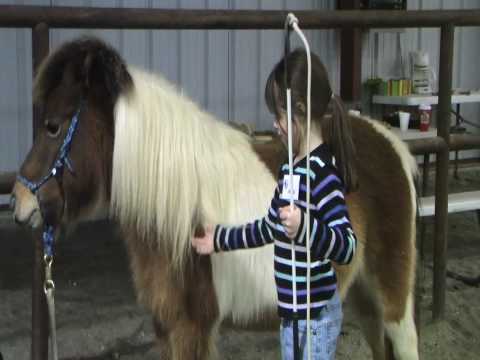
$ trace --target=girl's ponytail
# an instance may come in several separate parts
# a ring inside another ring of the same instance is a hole
[[[324,142],[329,146],[335,158],[336,166],[345,185],[345,190],[348,193],[356,189],[357,185],[357,176],[353,162],[355,154],[355,150],[352,137],[350,120],[346,111],[340,98],[332,93],[331,104],[331,112],[327,112],[321,122],[321,129]]]

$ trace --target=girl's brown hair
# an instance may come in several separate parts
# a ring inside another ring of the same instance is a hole
[[[311,121],[320,125],[323,139],[330,149],[336,160],[336,166],[345,185],[346,193],[356,189],[356,173],[353,165],[354,155],[354,146],[352,138],[350,122],[341,99],[333,94],[326,69],[318,57],[311,53]],[[292,110],[297,119],[302,119],[306,122],[307,86],[307,61],[306,52],[300,48],[290,53],[287,59],[287,65],[288,69],[287,80],[288,85],[291,90],[292,104]],[[279,117],[279,109],[286,110],[286,91],[284,79],[285,63],[285,57],[276,65],[266,81],[265,98],[269,111]],[[326,114],[330,106],[331,114]]]

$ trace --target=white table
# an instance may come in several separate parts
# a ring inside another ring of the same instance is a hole
[[[407,131],[403,131],[399,128],[395,127],[391,127],[390,130],[403,140],[409,140],[427,138],[436,137],[437,135],[437,129],[435,128],[430,127],[428,131],[423,131],[423,132],[416,129],[408,129]]]
[[[392,96],[374,95],[372,99],[372,103],[381,105],[400,106],[418,106],[422,104],[429,105],[438,105],[438,96],[434,95],[425,95],[411,94],[413,95],[399,96]],[[452,127],[450,131],[458,133],[464,132],[465,128],[461,127],[461,121],[469,122],[460,115],[460,104],[465,103],[471,103],[480,102],[480,91],[476,91],[469,94],[452,94],[451,99],[452,105],[455,104],[455,110],[452,109],[452,112],[455,116],[455,127]],[[455,151],[454,172],[454,176],[458,178],[458,151]]]
[[[374,95],[372,101],[375,104],[389,105],[406,106],[419,106],[420,104],[433,105],[438,105],[438,96],[430,95],[418,95],[396,96],[390,96]],[[452,95],[451,100],[452,104],[470,103],[475,102],[480,102],[480,92],[476,92],[471,94],[459,95]]]

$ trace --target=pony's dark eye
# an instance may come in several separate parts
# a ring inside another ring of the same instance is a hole
[[[60,125],[58,124],[54,124],[47,121],[46,120],[45,125],[46,129],[49,136],[54,138],[58,136],[60,132]]]

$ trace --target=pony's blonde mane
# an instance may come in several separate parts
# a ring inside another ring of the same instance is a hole
[[[257,158],[246,135],[215,119],[177,91],[174,87],[161,77],[130,68],[129,72],[133,78],[134,88],[131,92],[121,95],[115,106],[115,136],[113,160],[111,212],[124,224],[133,225],[146,241],[155,241],[156,245],[167,246],[174,265],[180,266],[191,249],[190,240],[196,226],[206,224],[230,224],[253,219],[261,214],[258,209],[259,199],[264,199],[265,211],[268,207],[268,198],[273,193],[274,179]],[[241,178],[249,172],[259,176],[258,182]],[[239,208],[245,213],[239,215]]]

